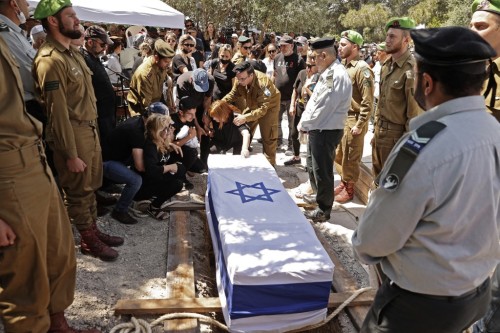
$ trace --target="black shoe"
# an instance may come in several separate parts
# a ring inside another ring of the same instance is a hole
[[[105,196],[100,193],[97,190],[95,193],[96,202],[101,205],[104,206],[108,206],[116,204],[118,200],[116,197],[110,196]]]
[[[305,203],[313,205],[317,205],[316,198],[316,194],[312,194],[310,195],[304,194],[302,199]]]
[[[296,164],[301,164],[301,159],[299,158],[300,159],[295,159],[295,157],[294,157],[290,158],[291,159],[285,161],[284,164],[286,166],[290,166]]]
[[[111,214],[111,217],[118,221],[118,222],[129,225],[138,223],[138,221],[134,218],[127,212],[121,212],[114,210],[113,210]]]
[[[258,138],[256,141],[261,144],[262,144],[263,141],[262,138]]]
[[[188,180],[184,180],[184,186],[185,190],[190,190],[194,189],[194,185],[189,181]]]
[[[315,222],[324,222],[330,219],[330,214],[328,214],[324,212],[318,208],[316,208],[316,209],[304,212],[305,217],[314,221]]]

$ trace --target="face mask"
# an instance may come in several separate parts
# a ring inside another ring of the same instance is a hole
[[[190,50],[188,49],[182,49],[182,52],[185,54],[189,54],[190,52]]]
[[[17,17],[20,22],[20,24],[25,24],[26,22],[27,21],[25,16],[23,12],[21,10],[17,15]]]
[[[230,61],[230,59],[220,59],[220,62],[225,65],[229,63]]]

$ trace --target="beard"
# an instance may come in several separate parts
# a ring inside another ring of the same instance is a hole
[[[423,110],[428,110],[426,109],[425,100],[425,96],[424,92],[423,83],[421,83],[421,77],[420,77],[417,83],[417,85],[416,90],[414,94],[414,98],[417,103]]]
[[[79,30],[72,30],[66,29],[60,20],[59,19],[58,24],[59,32],[64,36],[71,39],[78,39],[82,36],[82,32]]]

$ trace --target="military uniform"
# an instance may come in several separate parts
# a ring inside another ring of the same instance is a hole
[[[46,131],[46,140],[54,152],[54,162],[60,176],[60,183],[65,192],[69,215],[73,223],[80,231],[89,229],[97,217],[96,204],[94,192],[102,185],[102,163],[101,150],[96,121],[97,114],[96,107],[96,100],[91,79],[92,73],[85,63],[82,55],[74,48],[67,49],[48,34],[46,41],[39,50],[34,62],[33,72],[37,81],[36,86],[45,103],[48,120]],[[83,172],[76,173],[69,171],[66,162],[77,157],[84,161],[87,166]]]
[[[389,154],[395,144],[404,133],[408,131],[409,120],[421,113],[422,111],[413,97],[414,71],[415,59],[408,49],[396,62],[390,56],[384,63],[381,72],[380,94],[376,112],[375,113],[375,124],[372,152],[373,166],[374,177],[377,177],[386,161]]]
[[[152,103],[160,101],[162,97],[163,82],[164,82],[168,71],[160,69],[156,64],[154,56],[151,56],[141,64],[133,75],[130,85],[130,90],[127,96],[127,100],[129,104],[129,111],[131,115],[142,114],[145,108]]]
[[[62,312],[72,303],[74,294],[76,267],[73,238],[70,223],[55,181],[47,164],[41,139],[42,125],[29,115],[24,107],[23,88],[19,71],[20,66],[11,55],[5,42],[0,36],[0,76],[3,83],[0,92],[0,110],[2,110],[0,125],[0,200],[2,204],[0,216],[13,230],[17,237],[11,246],[0,248],[0,312],[6,332],[47,332],[50,324],[49,314]]]
[[[353,84],[351,106],[348,112],[344,130],[344,134],[341,142],[337,149],[335,162],[340,166],[336,170],[341,176],[342,181],[351,183],[355,183],[358,179],[359,175],[359,165],[363,154],[364,138],[368,128],[368,123],[373,107],[374,74],[366,62],[362,60],[352,60],[348,63],[344,64]],[[350,131],[355,126],[361,130],[361,134],[353,136]]]
[[[247,60],[247,58],[238,51],[233,55],[231,62],[235,64],[235,65],[243,62]]]
[[[491,89],[486,97],[486,103],[487,111],[490,113],[500,122],[500,56],[491,64],[491,70],[493,71],[494,77],[496,84],[495,95],[494,93],[494,89]],[[483,95],[485,92],[488,84],[486,83],[484,88]]]
[[[238,81],[235,82],[232,89],[223,99],[228,102],[240,106],[244,106],[241,109],[246,121],[250,125],[252,137],[258,124],[263,142],[263,151],[265,156],[272,165],[276,166],[276,154],[278,131],[278,121],[280,101],[280,93],[267,75],[255,70],[253,82],[246,87],[239,85]]]

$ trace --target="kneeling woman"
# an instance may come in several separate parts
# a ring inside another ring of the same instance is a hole
[[[167,216],[166,212],[162,211],[161,207],[164,202],[182,190],[186,170],[183,165],[179,161],[180,148],[170,143],[174,127],[170,117],[165,115],[154,114],[147,118],[146,127],[146,140],[143,151],[143,155],[145,171],[142,175],[143,179],[142,187],[135,197],[142,200],[154,197],[148,210],[149,214],[158,219],[165,219]]]
[[[232,148],[234,156],[240,154],[245,157],[249,157],[250,133],[250,128],[246,123],[239,126],[233,124],[234,117],[234,113],[240,113],[240,110],[234,106],[222,100],[216,100],[211,106],[209,113],[211,119],[212,119],[210,132],[211,140],[211,145],[215,145],[217,151],[226,151]]]

